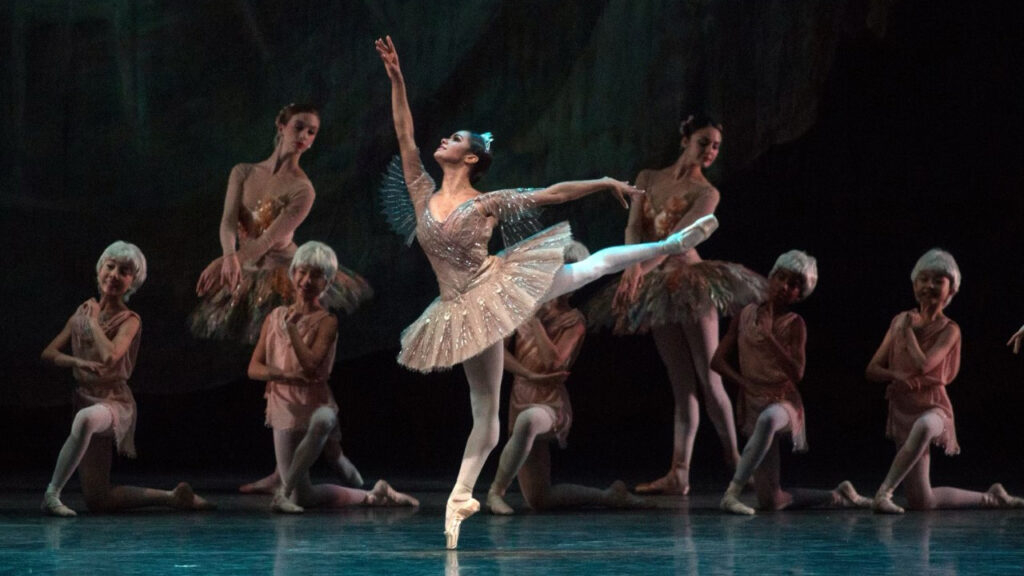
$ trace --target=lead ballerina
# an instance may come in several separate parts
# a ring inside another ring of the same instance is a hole
[[[400,234],[414,233],[435,271],[441,294],[402,335],[398,363],[424,373],[463,364],[468,381],[473,420],[456,483],[447,501],[444,529],[447,549],[457,548],[461,523],[481,508],[471,494],[481,469],[499,439],[499,396],[503,367],[503,340],[531,317],[543,303],[632,264],[657,256],[685,252],[707,238],[717,227],[717,220],[711,215],[659,242],[607,248],[575,264],[563,264],[563,250],[572,240],[568,223],[560,223],[509,246],[496,256],[487,254],[488,241],[497,223],[514,226],[525,219],[533,207],[572,201],[608,188],[626,208],[626,197],[642,197],[643,191],[623,181],[607,178],[559,183],[543,189],[512,189],[482,193],[473,186],[491,164],[490,138],[462,130],[442,139],[433,156],[444,172],[440,189],[424,170],[414,138],[412,116],[397,52],[390,36],[376,41],[375,46],[391,82],[393,120],[401,156],[401,177],[408,192],[404,210],[390,198],[385,198],[390,220]]]

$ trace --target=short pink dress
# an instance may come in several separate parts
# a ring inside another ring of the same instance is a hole
[[[497,221],[518,218],[534,205],[531,192],[523,189],[509,189],[485,193],[465,202],[440,221],[428,210],[428,202],[437,187],[420,163],[415,173],[405,175],[416,218],[416,236],[436,275],[440,293],[416,321],[403,331],[398,362],[405,367],[422,372],[449,368],[477,355],[510,335],[537,311],[563,262],[563,250],[572,241],[568,223],[558,224],[508,247],[496,255],[488,255],[488,244]]]
[[[554,434],[561,448],[566,447],[573,416],[569,395],[565,385],[568,375],[556,382],[538,385],[518,375],[514,379],[510,398],[509,417],[509,430],[510,434],[520,413],[531,407],[543,407],[553,414],[555,421]],[[554,366],[546,365],[538,353],[536,339],[523,332],[518,332],[515,338],[514,354],[523,366],[536,373],[547,373],[569,370],[577,357],[583,341],[582,336],[572,343],[572,350],[564,364]],[[550,340],[557,346],[567,338],[573,337],[573,328],[585,324],[585,319],[582,313],[575,309],[545,315],[543,310],[537,314]]]
[[[339,408],[328,385],[328,381],[334,362],[337,340],[337,336],[329,349],[314,378],[307,385],[294,385],[277,381],[267,381],[264,396],[267,401],[265,424],[275,430],[288,430],[307,431],[313,411],[323,406],[329,406],[337,415]],[[284,320],[288,307],[282,306],[273,310],[267,318],[267,330],[265,339],[267,364],[286,372],[300,371],[301,367],[284,325]],[[331,314],[322,310],[302,317],[297,324],[298,331],[305,343],[310,346],[316,338],[317,330],[321,322]]]
[[[738,351],[740,371],[752,384],[742,386],[737,403],[737,418],[740,431],[748,437],[752,435],[758,418],[765,408],[777,403],[787,411],[790,421],[790,431],[794,452],[805,452],[808,448],[805,429],[805,414],[801,396],[795,384],[781,367],[777,358],[767,341],[763,330],[757,323],[758,304],[749,304],[743,308],[739,315]],[[785,348],[792,358],[802,360],[806,354],[801,345],[801,335],[804,331],[802,318],[794,312],[788,312],[773,319],[772,335]]]
[[[113,340],[123,323],[132,318],[140,322],[140,326],[126,352],[114,365],[102,367],[98,375],[75,367],[72,373],[78,385],[74,391],[73,404],[76,411],[95,405],[101,405],[107,408],[113,417],[113,432],[118,453],[132,458],[136,456],[134,437],[136,426],[136,403],[128,384],[135,365],[141,336],[141,320],[137,314],[129,310],[124,310],[107,319],[100,319],[100,325],[106,337]],[[86,360],[99,361],[100,357],[95,348],[92,333],[89,327],[87,303],[83,303],[72,320],[71,343],[73,356]]]
[[[734,314],[748,303],[762,301],[767,284],[763,277],[739,264],[714,260],[702,260],[695,248],[684,253],[667,257],[661,265],[646,274],[634,298],[630,302],[613,304],[619,282],[608,285],[588,302],[585,311],[589,324],[595,327],[612,327],[615,334],[642,334],[657,326],[694,321],[715,310],[727,315]],[[712,213],[717,203],[718,192],[712,187],[707,186],[702,189],[669,194],[659,198],[655,190],[650,190],[642,200],[641,241],[648,242],[663,240],[674,231],[681,220],[689,214],[699,218]]]
[[[947,455],[959,455],[960,449],[956,435],[952,405],[945,388],[959,373],[961,343],[959,336],[947,356],[928,373],[915,375],[904,384],[891,381],[885,393],[889,403],[889,412],[885,434],[900,446],[906,441],[914,424],[919,417],[930,412],[938,414],[944,423],[943,432],[933,441],[935,445],[943,447]],[[888,368],[897,372],[914,373],[918,372],[908,351],[905,337],[896,326],[902,315],[910,312],[903,312],[895,317],[890,325],[888,333],[891,339]],[[922,327],[914,329],[920,348],[925,352],[936,344],[941,334],[950,326],[956,326],[955,322],[945,317],[941,317]]]

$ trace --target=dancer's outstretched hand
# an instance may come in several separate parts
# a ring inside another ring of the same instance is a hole
[[[609,185],[613,194],[624,208],[629,209],[629,201],[635,201],[644,195],[645,191],[627,182],[614,179],[608,177]]]
[[[402,74],[396,49],[389,34],[382,39],[378,38],[375,42],[375,48],[379,55],[384,65],[389,78],[393,80],[402,80]]]
[[[1006,345],[1012,347],[1013,353],[1017,355],[1020,351],[1022,346],[1022,341],[1024,341],[1024,326],[1022,326],[1016,333],[1011,336]]]

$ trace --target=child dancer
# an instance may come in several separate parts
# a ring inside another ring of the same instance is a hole
[[[505,492],[517,474],[523,495],[528,505],[535,510],[542,510],[593,505],[608,506],[639,506],[642,500],[630,494],[624,483],[618,480],[605,490],[572,484],[551,485],[550,443],[555,440],[564,449],[572,420],[572,410],[565,382],[580,350],[585,334],[585,319],[580,311],[569,306],[570,293],[544,303],[536,315],[517,329],[513,351],[505,348],[505,369],[515,375],[510,401],[509,418],[510,437],[501,455],[498,471],[487,495],[487,504],[492,514],[511,515],[515,512],[504,500]],[[571,263],[584,259],[590,254],[580,242],[573,242],[566,250],[565,263]]]
[[[796,453],[807,451],[802,400],[796,385],[804,376],[806,332],[804,320],[789,307],[813,293],[818,277],[816,260],[802,251],[793,250],[780,255],[769,274],[769,292],[766,302],[747,305],[732,321],[712,360],[712,368],[740,385],[737,415],[742,432],[749,438],[737,466],[735,474],[720,503],[721,509],[736,514],[754,515],[755,510],[742,503],[738,497],[753,475],[760,509],[772,510],[797,507],[828,507],[869,506],[871,501],[857,494],[850,482],[844,481],[832,491],[803,489],[782,490],[780,486],[779,436],[789,435]],[[738,353],[738,369],[730,362],[734,353]]]
[[[867,380],[888,383],[886,395],[890,403],[886,434],[900,447],[888,473],[875,495],[872,506],[879,513],[900,514],[905,511],[892,501],[893,492],[905,479],[907,500],[911,509],[1024,507],[1024,499],[1009,496],[1001,484],[993,484],[987,492],[976,492],[950,487],[932,488],[930,480],[930,444],[943,447],[947,455],[959,454],[960,448],[957,444],[952,407],[945,388],[959,372],[961,339],[958,325],[943,313],[960,286],[961,273],[952,255],[940,249],[932,249],[925,253],[914,266],[911,277],[918,308],[897,314],[866,370]]]
[[[128,384],[136,361],[141,332],[141,319],[128,308],[125,301],[145,282],[147,270],[145,258],[137,246],[119,240],[106,248],[96,265],[99,300],[89,299],[71,316],[63,329],[41,354],[44,361],[62,368],[70,368],[77,383],[73,399],[76,412],[70,433],[59,454],[51,480],[46,489],[41,507],[44,513],[57,516],[76,516],[75,511],[61,503],[61,491],[73,473],[78,468],[86,504],[90,511],[114,511],[147,506],[169,506],[182,509],[209,509],[213,506],[195,494],[190,486],[183,482],[170,491],[130,486],[110,486],[110,473],[113,442],[121,454],[135,458],[134,434],[136,423],[136,404]],[[71,355],[61,352],[70,344]]]
[[[266,424],[273,428],[277,471],[282,481],[273,498],[271,507],[274,512],[301,513],[305,507],[342,507],[356,505],[401,505],[418,506],[417,499],[396,491],[385,480],[379,480],[371,491],[328,485],[312,485],[309,470],[321,452],[331,432],[336,428],[338,406],[327,383],[333,366],[337,339],[337,318],[323,307],[321,299],[338,269],[337,257],[330,247],[318,242],[308,242],[297,249],[288,272],[297,298],[293,305],[276,307],[265,319],[248,370],[249,378],[266,382],[265,396],[267,400]]]
[[[479,503],[471,494],[485,460],[498,441],[500,423],[498,419],[499,394],[503,367],[503,340],[534,315],[539,305],[631,264],[660,255],[686,252],[706,238],[718,227],[712,214],[657,242],[607,248],[578,263],[564,265],[562,253],[571,240],[570,226],[563,222],[509,246],[500,255],[487,254],[488,241],[497,222],[510,223],[521,219],[532,207],[569,202],[602,190],[610,190],[626,206],[625,196],[638,197],[644,192],[625,182],[610,179],[564,182],[536,190],[511,189],[482,193],[474,185],[491,164],[490,137],[461,130],[442,140],[433,155],[445,173],[439,189],[423,167],[414,137],[413,122],[399,60],[393,43],[389,37],[376,40],[376,48],[390,80],[393,118],[407,192],[403,208],[389,207],[404,233],[414,231],[439,281],[440,295],[402,335],[399,364],[425,373],[463,363],[468,382],[474,423],[467,442],[457,480],[447,502],[445,524],[446,548],[456,549],[462,521],[479,511]]]

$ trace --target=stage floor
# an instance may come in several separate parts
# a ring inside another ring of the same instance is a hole
[[[623,511],[599,510],[538,514],[525,510],[517,493],[509,498],[520,513],[512,517],[495,517],[483,511],[464,523],[458,552],[445,551],[442,530],[445,488],[441,482],[393,482],[422,500],[419,509],[360,508],[337,511],[312,511],[297,517],[269,513],[269,497],[229,493],[231,482],[222,480],[200,491],[220,507],[215,512],[185,513],[151,510],[114,515],[87,514],[76,486],[69,487],[64,501],[81,513],[73,519],[46,518],[37,511],[42,492],[23,486],[8,488],[0,498],[0,574],[198,575],[417,574],[512,574],[519,575],[584,574],[594,576],[613,574],[1024,574],[1024,510],[909,513],[899,517],[874,515],[869,511],[810,511],[760,514],[754,517],[735,517],[717,511],[718,494],[706,490],[687,498],[655,497],[651,509]],[[165,487],[167,480],[151,478],[149,484]]]

